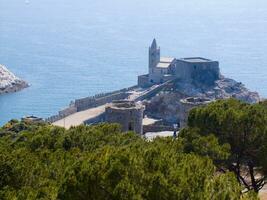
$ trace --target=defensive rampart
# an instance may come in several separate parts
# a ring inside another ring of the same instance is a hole
[[[107,93],[103,93],[93,96],[80,99],[77,99],[73,102],[66,108],[58,112],[58,114],[50,117],[46,119],[47,122],[51,122],[52,123],[59,120],[64,118],[77,112],[83,111],[92,108],[100,106],[113,101],[116,100],[126,99],[129,95],[129,93],[128,92],[136,88],[137,88],[137,86],[133,86],[133,87],[126,88],[119,90]]]
[[[77,112],[78,112],[102,105],[109,103],[115,100],[118,100],[127,98],[129,95],[129,93],[122,91],[124,92],[120,92],[113,94],[107,95],[101,95],[93,97],[89,97],[81,99],[75,100],[75,107],[77,108]]]
[[[168,81],[160,85],[156,85],[151,87],[151,89],[147,91],[147,92],[141,95],[135,99],[136,103],[138,101],[141,101],[145,99],[148,99],[154,96],[155,95],[165,87],[169,84],[175,80],[171,80],[169,81]]]

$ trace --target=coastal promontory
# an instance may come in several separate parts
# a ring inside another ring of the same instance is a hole
[[[21,90],[29,86],[27,82],[17,77],[4,66],[0,64],[0,94],[7,93],[16,92]]]

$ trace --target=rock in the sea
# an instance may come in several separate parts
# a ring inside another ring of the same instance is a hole
[[[2,65],[0,65],[0,94],[14,92],[16,92],[25,88],[29,86],[28,83],[17,77],[4,66]]]

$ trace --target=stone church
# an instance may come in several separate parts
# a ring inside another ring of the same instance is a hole
[[[160,84],[165,82],[169,80],[178,79],[185,82],[197,82],[210,85],[211,84],[220,77],[219,62],[199,57],[195,57],[183,58],[178,59],[171,57],[161,57],[160,48],[157,43],[155,38],[149,48],[149,67],[148,74],[142,75],[138,77],[138,86],[143,87],[147,87],[151,86],[155,84]]]

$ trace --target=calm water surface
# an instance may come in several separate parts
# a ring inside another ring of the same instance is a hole
[[[222,1],[206,0],[101,0],[94,1],[90,0],[30,0],[28,4],[23,0],[0,0],[0,63],[6,65],[10,70],[30,83],[32,87],[17,93],[0,96],[0,125],[13,118],[19,118],[23,116],[32,114],[43,117],[50,116],[67,105],[71,100],[101,92],[111,91],[136,84],[137,75],[147,72],[147,48],[154,37],[158,39],[163,55],[179,57],[198,56],[219,60],[222,73],[244,83],[249,89],[258,91],[263,97],[267,97],[267,0],[226,0]]]

